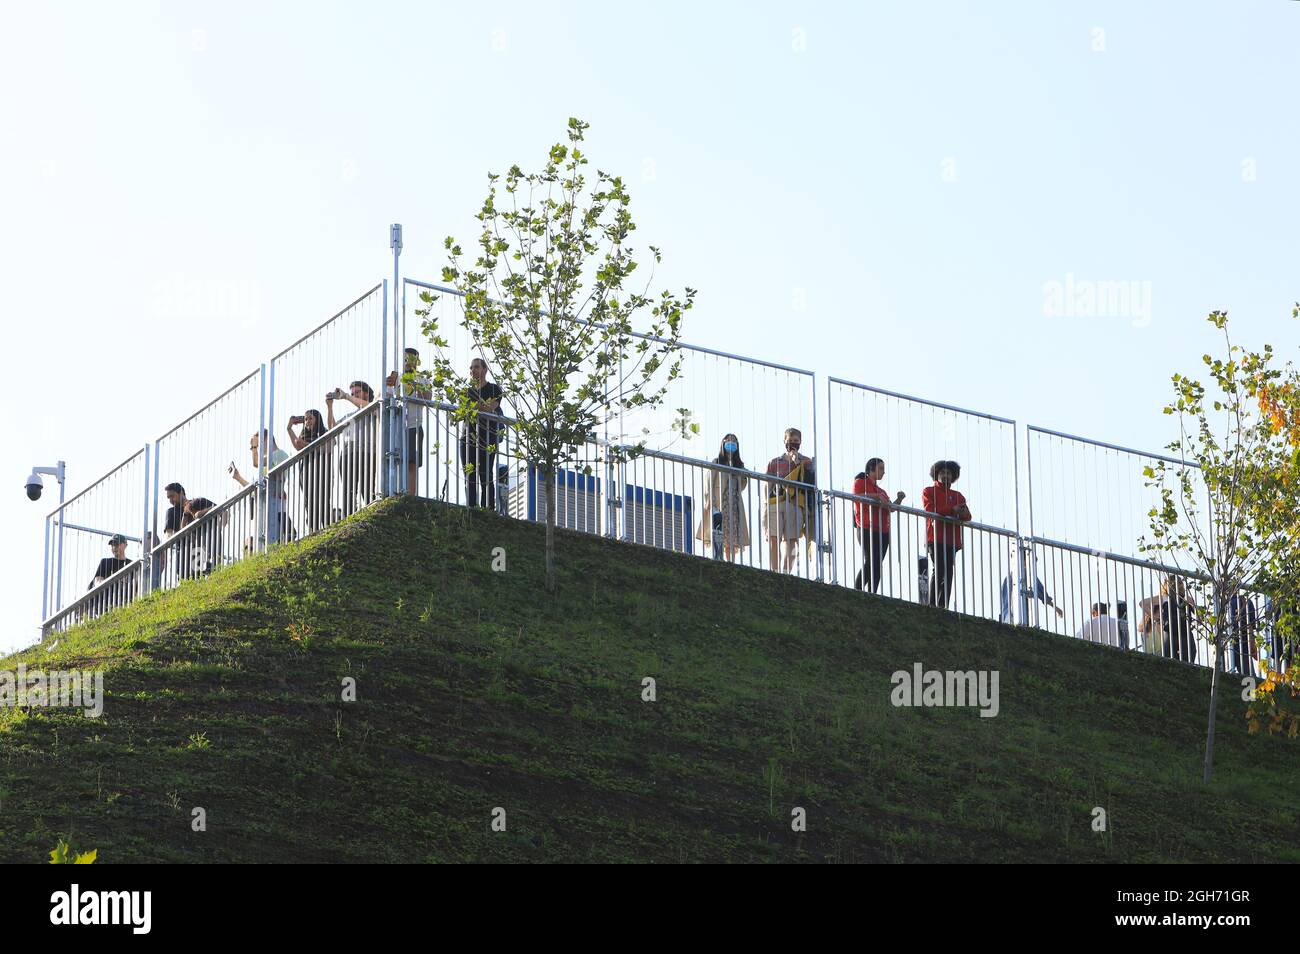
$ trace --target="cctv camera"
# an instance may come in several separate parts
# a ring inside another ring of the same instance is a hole
[[[39,474],[33,472],[28,478],[26,482],[26,492],[29,499],[34,501],[40,499],[43,489],[43,480]]]

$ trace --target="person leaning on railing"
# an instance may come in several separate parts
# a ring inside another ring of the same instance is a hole
[[[881,578],[881,567],[890,545],[890,522],[889,509],[891,502],[888,493],[879,484],[885,473],[885,464],[881,458],[875,457],[867,461],[864,471],[855,476],[852,494],[869,498],[865,501],[854,501],[854,526],[859,529],[863,551],[863,567],[855,576],[855,588],[862,589],[869,584],[871,593],[877,592]],[[901,505],[906,496],[903,491],[899,491],[893,501],[893,505]]]
[[[929,581],[929,605],[947,607],[951,592],[957,552],[962,549],[963,533],[959,524],[928,518],[927,523],[927,549],[933,569]],[[973,517],[963,495],[950,487],[960,476],[960,465],[954,460],[938,460],[931,466],[930,473],[934,483],[924,489],[922,496],[923,510],[958,521],[970,521]]]
[[[405,428],[407,465],[407,494],[414,496],[418,490],[418,470],[423,466],[424,448],[424,430],[421,421],[424,408],[418,407],[413,408],[407,407],[407,423]],[[400,381],[400,389],[405,396],[428,400],[432,397],[432,382],[428,372],[419,372],[420,356],[417,348],[404,348],[404,369],[401,377],[411,376],[410,382]],[[386,380],[387,397],[397,397],[399,388],[399,373],[393,370]]]
[[[216,506],[212,501],[203,497],[189,498],[182,484],[172,482],[164,488],[170,506],[165,516],[164,535],[169,538],[191,523],[200,519]],[[209,549],[215,549],[196,539],[194,534],[190,534],[178,547],[176,554],[178,576],[183,580],[208,570],[213,562],[209,555]]]
[[[745,509],[743,494],[748,482],[746,475],[709,469],[707,476],[704,506],[696,536],[702,541],[712,544],[714,559],[733,561],[740,551],[750,546],[749,519]],[[719,453],[713,462],[723,466],[743,470],[747,468],[740,455],[738,437],[729,433],[723,437]]]
[[[103,558],[99,561],[94,578],[87,587],[88,591],[100,584],[131,562],[125,555],[127,540],[125,536],[119,533],[114,535],[109,539],[108,544],[112,556]]]
[[[375,463],[374,438],[371,420],[357,422],[338,437],[345,513],[353,513],[353,505],[359,498],[361,507],[368,505],[375,495]],[[346,394],[339,387],[326,394],[327,410],[327,425],[331,429],[356,415],[374,400],[374,391],[365,381],[352,381]],[[354,410],[335,420],[333,404],[337,400],[345,400],[354,405]]]
[[[486,380],[489,370],[486,361],[481,358],[473,358],[470,367],[471,383],[467,390],[468,401],[477,413],[474,418],[463,423],[459,441],[460,461],[465,473],[467,498],[465,503],[470,507],[482,507],[495,510],[497,445],[501,429],[501,421],[491,415],[498,415],[503,394],[499,386]]]
[[[800,453],[801,433],[798,428],[786,428],[783,434],[785,453],[772,459],[766,467],[766,474],[786,481],[770,481],[764,517],[764,526],[768,537],[770,565],[771,569],[788,573],[793,569],[798,539],[804,535],[810,542],[814,531],[815,509],[815,462]],[[805,484],[806,489],[791,484]]]
[[[330,524],[333,493],[333,475],[329,447],[323,446],[314,448],[305,454],[297,466],[299,470],[299,486],[302,492],[304,508],[309,533],[314,533]],[[307,451],[308,447],[324,436],[327,430],[324,419],[319,410],[313,408],[306,411],[304,415],[291,416],[288,421],[287,430],[292,446],[299,452]]]
[[[264,478],[268,472],[287,460],[289,455],[278,446],[268,431],[264,431],[260,442],[256,433],[250,437],[249,448],[253,471]],[[294,530],[287,512],[287,498],[278,476],[273,487],[268,487],[268,492],[273,499],[269,512],[276,515],[278,539],[281,543],[294,539]],[[258,533],[256,511],[256,495],[249,497],[249,531],[245,541],[245,553],[252,553]],[[229,467],[229,475],[243,488],[249,487],[249,483],[232,460]],[[261,453],[261,443],[270,443],[269,462]]]

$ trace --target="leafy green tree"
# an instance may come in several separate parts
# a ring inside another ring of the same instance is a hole
[[[1256,354],[1231,343],[1226,312],[1215,311],[1207,320],[1223,333],[1225,357],[1202,356],[1212,385],[1209,391],[1198,379],[1176,373],[1173,377],[1175,397],[1163,413],[1177,417],[1179,437],[1167,446],[1185,465],[1162,461],[1145,469],[1148,485],[1158,488],[1162,502],[1149,512],[1151,537],[1143,541],[1143,551],[1166,557],[1175,567],[1203,575],[1207,602],[1202,612],[1214,652],[1203,776],[1206,785],[1212,776],[1217,703],[1223,660],[1230,636],[1228,603],[1248,586],[1257,588],[1272,572],[1294,560],[1296,541],[1285,532],[1284,521],[1273,518],[1279,499],[1294,497],[1296,487],[1284,484],[1294,456],[1258,402],[1259,389],[1277,381],[1285,372],[1274,365],[1271,346]]]
[[[630,197],[622,178],[599,171],[589,194],[583,170],[589,160],[580,147],[589,124],[570,117],[567,144],[552,145],[542,172],[525,174],[516,164],[503,176],[489,172],[489,192],[476,218],[481,223],[476,257],[471,265],[453,236],[446,239],[448,260],[442,279],[460,292],[460,320],[478,352],[487,360],[514,413],[513,451],[540,471],[546,491],[546,587],[554,590],[554,538],[557,472],[579,460],[588,474],[592,464],[637,455],[645,443],[611,446],[594,444],[600,426],[622,410],[658,406],[682,367],[678,349],[683,314],[692,307],[696,291],[688,286],[681,295],[665,290],[651,298],[653,271],[641,289],[628,288],[638,265],[630,237],[636,227],[628,209]],[[468,397],[469,382],[461,369],[453,368],[432,307],[439,297],[425,292],[418,312],[435,352],[432,377],[436,397],[455,406],[454,421],[473,427],[480,410]],[[647,309],[651,320],[644,333],[635,334],[632,319]],[[649,246],[655,264],[661,261],[659,249]]]

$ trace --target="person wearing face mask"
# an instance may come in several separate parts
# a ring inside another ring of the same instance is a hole
[[[922,495],[923,510],[950,519],[941,521],[931,518],[927,520],[927,548],[932,568],[929,580],[929,605],[947,607],[951,595],[956,553],[962,548],[962,527],[953,521],[970,521],[972,517],[965,497],[950,486],[960,477],[960,464],[951,460],[940,460],[935,462],[930,471],[934,484],[925,488]]]
[[[785,453],[771,460],[766,467],[766,474],[794,483],[775,481],[769,482],[767,506],[765,510],[765,525],[769,543],[770,568],[788,573],[793,570],[798,539],[803,535],[811,539],[815,514],[815,480],[814,461],[800,453],[801,433],[797,428],[788,428],[784,433]],[[808,485],[806,489],[793,484]],[[778,561],[778,550],[783,551]]]
[[[878,457],[869,459],[863,472],[856,475],[852,494],[868,499],[854,502],[854,522],[860,533],[863,550],[863,568],[856,575],[855,584],[858,589],[864,589],[866,583],[873,593],[877,592],[881,578],[882,563],[890,545],[890,525],[889,508],[891,504],[889,495],[879,483],[885,472],[884,461]],[[896,506],[902,504],[906,495],[900,490],[892,502]]]
[[[697,533],[697,538],[706,542],[714,541],[714,558],[734,561],[741,550],[750,546],[749,523],[743,497],[748,480],[745,475],[710,469],[708,473],[704,510]],[[719,454],[713,463],[726,467],[744,470],[745,465],[740,455],[737,436],[729,433],[724,436]]]

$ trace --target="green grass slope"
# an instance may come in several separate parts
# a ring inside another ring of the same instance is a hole
[[[52,669],[104,668],[106,699],[98,720],[57,709],[0,709],[0,861],[43,861],[61,835],[104,862],[175,861],[1300,861],[1300,741],[1247,735],[1239,693],[1230,682],[1221,701],[1215,782],[1207,791],[1198,779],[1210,674],[1191,668],[821,585],[565,532],[558,534],[559,592],[543,593],[542,527],[424,501],[389,500],[321,535],[148,599],[3,662]],[[894,708],[890,675],[917,662],[929,669],[996,669],[1000,674],[1000,714],[982,719],[975,708]],[[1107,831],[1093,831],[1093,808],[1107,810]],[[644,677],[656,679],[656,701],[642,701]],[[806,811],[806,832],[791,830],[795,807]],[[356,701],[341,700],[346,676],[356,680]],[[204,809],[207,830],[193,831],[193,809]],[[505,831],[491,829],[496,808],[505,809]],[[495,547],[505,554],[505,572],[492,571]]]

